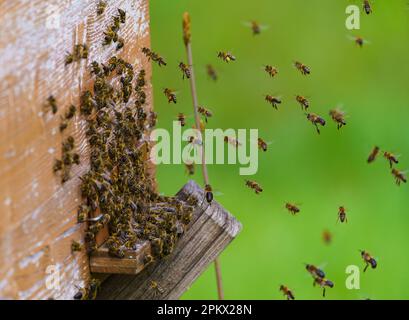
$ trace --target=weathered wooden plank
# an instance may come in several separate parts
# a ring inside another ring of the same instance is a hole
[[[111,275],[103,284],[98,299],[178,299],[194,281],[221,252],[237,235],[241,229],[241,224],[219,204],[214,200],[210,206],[204,200],[204,192],[195,182],[189,181],[176,196],[180,199],[185,200],[189,197],[193,196],[200,200],[194,212],[194,218],[186,232],[178,242],[172,254],[166,258],[152,264],[136,276],[124,275]]]
[[[104,62],[114,54],[132,63],[136,72],[142,68],[146,70],[148,84],[146,88],[148,110],[152,107],[151,82],[151,67],[140,51],[141,46],[150,46],[148,0],[126,0],[108,1],[106,12],[100,16],[95,15],[97,0],[14,0],[0,2],[0,184],[0,298],[17,299],[71,299],[78,289],[74,286],[83,286],[89,276],[88,256],[83,252],[71,254],[71,240],[82,241],[85,227],[77,224],[76,209],[81,200],[78,190],[79,181],[78,177],[88,170],[88,147],[85,137],[85,121],[77,115],[62,136],[59,131],[60,116],[70,104],[79,105],[80,92],[89,89],[92,83],[89,73],[90,61]],[[62,186],[59,178],[52,173],[53,159],[60,156],[62,138],[72,135],[76,142],[76,151],[80,154],[81,165],[73,167],[71,179]],[[120,34],[125,40],[125,48],[116,54],[114,46],[102,48],[103,32],[116,12],[118,7],[127,11],[127,23],[121,27]],[[64,66],[65,53],[73,51],[74,44],[87,43],[89,50],[88,60]],[[45,280],[48,275],[45,268],[51,265],[58,267],[60,278],[60,287],[53,290],[46,289]],[[50,93],[56,97],[59,109],[56,115],[44,112],[43,106]]]

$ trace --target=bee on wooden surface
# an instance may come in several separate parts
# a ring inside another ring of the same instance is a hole
[[[326,291],[326,287],[331,288],[335,287],[334,286],[334,283],[331,281],[327,279],[321,277],[317,277],[314,279],[313,286],[318,285],[323,289],[323,297],[325,297]]]
[[[294,66],[300,71],[302,75],[309,75],[311,72],[310,68],[304,64],[298,61],[296,61],[295,63],[294,61]]]
[[[380,149],[378,146],[375,146],[371,152],[367,160],[368,163],[372,163],[375,160],[379,153]]]
[[[250,188],[254,190],[256,194],[260,194],[263,190],[259,183],[258,183],[254,181],[249,180],[245,180],[245,185]]]
[[[407,178],[404,172],[398,170],[394,168],[393,167],[391,174],[395,177],[395,181],[398,186],[400,186],[401,182],[407,183]]]
[[[306,110],[308,109],[310,105],[309,101],[306,97],[299,95],[297,95],[296,98],[296,100],[300,105],[302,109],[302,110]]]
[[[70,105],[69,109],[66,111],[65,115],[65,119],[68,119],[66,120],[73,118],[76,112],[76,107],[74,105]]]
[[[332,239],[332,233],[328,230],[324,230],[322,233],[322,238],[324,243],[328,245],[331,243]]]
[[[224,138],[224,142],[225,142],[231,145],[236,148],[242,145],[238,140],[237,138],[228,136],[225,136]]]
[[[266,65],[264,68],[265,72],[271,77],[275,77],[278,73],[278,69],[277,68],[270,65]]]
[[[212,203],[214,197],[211,185],[210,184],[206,184],[205,187],[205,198],[208,203],[211,204],[211,201]]]
[[[276,97],[271,95],[266,95],[265,98],[265,100],[269,103],[277,110],[278,110],[278,104],[281,104],[282,102],[281,98],[280,97]]]
[[[77,60],[83,59],[87,59],[88,57],[88,48],[86,44],[76,44],[74,48],[74,54],[73,52],[74,58],[74,60],[79,61]]]
[[[47,98],[47,102],[46,109],[51,110],[53,114],[56,114],[58,110],[57,103],[55,97],[52,95],[51,95]]]
[[[119,14],[120,21],[123,25],[126,21],[126,12],[123,10],[119,8],[117,10]]]
[[[206,66],[206,70],[209,77],[214,81],[215,81],[219,78],[218,77],[217,73],[215,69],[211,64],[207,64]]]
[[[292,215],[295,215],[299,213],[300,211],[299,207],[294,204],[288,203],[287,204],[286,202],[285,207]]]
[[[172,90],[168,88],[165,88],[164,91],[163,91],[168,100],[168,103],[174,102],[172,103],[176,104],[177,102],[176,93]]]
[[[59,127],[60,132],[63,132],[68,126],[68,121],[64,119],[61,119],[61,121]]]
[[[368,15],[372,13],[373,12],[372,7],[369,0],[364,0],[363,3],[363,8],[366,14]]]
[[[68,136],[62,143],[62,149],[63,153],[65,153],[71,151],[74,147],[75,140],[74,139],[72,136]]]
[[[205,121],[206,123],[208,122],[208,118],[212,117],[213,113],[208,109],[202,106],[199,106],[198,109],[198,113],[199,113],[205,117]]]
[[[314,278],[318,277],[321,278],[325,278],[325,272],[321,269],[311,264],[304,264],[306,265],[306,269]]]
[[[63,184],[68,181],[71,177],[70,173],[70,169],[69,166],[65,166],[64,168],[63,166],[61,177],[61,183]]]
[[[180,62],[179,65],[179,67],[182,72],[183,76],[182,78],[184,79],[185,77],[189,79],[191,77],[191,73],[189,65],[186,64],[182,62]]]
[[[371,266],[372,269],[375,269],[377,266],[377,261],[367,252],[363,250],[361,250],[361,256],[365,263],[364,273],[366,271],[369,266]]]
[[[195,171],[195,163],[193,162],[189,163],[185,163],[185,166],[186,172],[189,176],[194,175]]]
[[[65,66],[66,66],[74,62],[74,55],[71,53],[67,53],[64,59]]]
[[[184,127],[186,124],[186,115],[182,113],[179,113],[177,119],[182,127]]]
[[[148,123],[150,128],[152,128],[156,126],[158,115],[156,112],[152,111],[151,111],[149,115],[149,121]]]
[[[118,51],[124,47],[124,39],[120,37],[119,37],[117,41],[116,50],[117,51]]]
[[[345,208],[342,206],[339,207],[337,222],[338,220],[342,223],[347,222],[347,216]]]
[[[150,288],[156,290],[159,294],[163,294],[164,293],[164,289],[159,285],[159,283],[153,280],[151,280],[150,283]]]
[[[79,206],[77,214],[77,219],[78,223],[82,223],[86,221],[87,220],[89,215],[91,211],[90,207],[84,204],[83,204]]]
[[[388,161],[390,165],[390,168],[394,167],[393,166],[393,164],[398,164],[399,162],[397,158],[399,157],[390,152],[386,152],[385,150],[384,155],[384,156]]]
[[[324,119],[316,114],[314,113],[308,113],[307,116],[307,120],[309,120],[316,128],[318,134],[320,134],[320,131],[318,125],[325,126],[326,123]]]
[[[284,295],[285,297],[286,295],[287,300],[294,300],[295,298],[295,297],[293,293],[287,286],[281,285],[279,289]]]
[[[82,251],[83,247],[80,243],[74,240],[73,239],[71,246],[71,251],[73,252],[77,252]]]
[[[345,117],[345,113],[342,111],[338,109],[333,109],[329,111],[329,114],[333,120],[333,121],[337,123],[337,129],[339,130],[342,126],[346,125]]]
[[[96,11],[98,16],[103,14],[106,8],[107,4],[105,1],[99,1],[97,5],[97,11]]]
[[[63,166],[63,164],[62,160],[56,159],[55,160],[53,166],[53,172],[55,173],[61,170],[62,170]]]
[[[103,46],[107,46],[111,44],[112,42],[116,42],[118,38],[118,36],[117,32],[113,30],[112,26],[109,26],[103,33],[104,35]]]
[[[223,60],[224,62],[229,63],[231,61],[235,61],[236,59],[236,57],[229,52],[224,52],[220,51],[219,53],[218,51],[217,57]]]

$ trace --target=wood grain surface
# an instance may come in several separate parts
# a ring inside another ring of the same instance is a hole
[[[125,40],[125,47],[118,55],[133,64],[137,71],[143,67],[147,73],[147,109],[152,107],[150,78],[151,74],[150,65],[140,52],[141,47],[150,45],[148,0],[123,0],[111,1],[103,15],[96,16],[96,0],[0,0],[0,191],[0,299],[71,299],[78,289],[86,283],[89,277],[88,256],[83,252],[71,254],[71,240],[83,242],[84,225],[77,224],[77,207],[81,200],[78,188],[79,178],[88,168],[88,148],[85,137],[85,121],[77,114],[63,135],[59,132],[60,117],[70,104],[79,105],[80,92],[91,88],[89,65],[91,61],[105,62],[115,51],[114,46],[102,48],[103,32],[119,7],[127,11],[127,23],[121,27],[120,34]],[[63,185],[52,171],[54,159],[61,156],[61,141],[68,135],[72,135],[76,142],[76,150],[81,156],[81,165],[73,167],[71,179]],[[87,59],[64,67],[64,59],[67,52],[72,52],[74,45],[85,43],[89,46],[89,55]],[[46,289],[47,271],[48,266],[54,266],[59,273],[59,287]],[[56,98],[59,110],[56,115],[44,111],[43,105],[50,94]]]

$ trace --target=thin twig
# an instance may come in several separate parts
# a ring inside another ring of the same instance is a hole
[[[193,65],[193,58],[191,44],[191,39],[190,16],[186,11],[183,16],[183,33],[185,46],[186,48],[188,63],[190,70],[190,85],[193,103],[194,114],[195,122],[196,129],[200,131],[201,135],[200,139],[202,142],[199,147],[201,153],[202,165],[202,172],[205,185],[210,185],[208,173],[205,158],[205,150],[203,138],[203,131],[201,127],[200,119],[198,111],[198,102],[197,95],[196,84]],[[218,299],[223,301],[224,297],[220,265],[217,257],[214,262],[215,268],[216,277],[218,294]]]

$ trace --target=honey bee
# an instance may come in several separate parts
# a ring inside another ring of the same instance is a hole
[[[407,178],[404,172],[398,170],[394,168],[392,170],[392,174],[395,178],[395,181],[398,186],[400,186],[401,182],[407,183]]]
[[[163,91],[168,100],[168,104],[169,103],[173,102],[175,105],[177,101],[176,97],[176,93],[172,90],[168,88],[165,88],[164,91]]]
[[[339,220],[342,223],[347,222],[346,210],[345,209],[343,206],[340,206],[339,209],[337,221]]]
[[[260,194],[263,190],[262,188],[257,182],[249,180],[245,180],[245,185],[250,188],[254,190],[256,194]]]
[[[302,109],[302,110],[306,110],[308,109],[310,105],[309,100],[305,97],[300,95],[296,95],[296,100],[300,105]]]
[[[184,127],[186,124],[186,118],[185,114],[181,113],[179,113],[177,119],[182,127]]]
[[[182,78],[184,79],[185,77],[189,79],[191,76],[191,74],[190,67],[186,64],[182,62],[180,62],[179,65],[179,67],[182,72],[183,76]]]
[[[148,60],[151,60],[152,58],[152,61],[157,62],[158,65],[160,66],[164,65],[165,67],[167,64],[163,58],[156,53],[152,51],[148,48],[146,47],[144,47],[141,49],[143,53],[144,53],[147,58],[148,56]]]
[[[296,205],[290,203],[286,203],[285,206],[286,209],[293,215],[295,215],[300,212],[299,206],[298,208]]]
[[[321,269],[315,266],[310,264],[306,264],[306,270],[315,278],[319,277],[320,278],[325,278],[325,272]]]
[[[77,300],[94,300],[96,297],[101,284],[100,280],[96,279],[91,279],[87,287],[85,288],[80,288],[78,292],[74,295],[74,299]]]
[[[330,231],[328,230],[324,230],[322,234],[322,236],[324,243],[328,245],[329,244],[331,243],[332,239],[332,235]]]
[[[193,162],[191,163],[185,163],[185,167],[187,174],[191,176],[192,175],[194,175],[195,171],[195,163]]]
[[[268,103],[270,103],[277,111],[278,109],[277,105],[282,103],[282,100],[278,97],[276,97],[271,95],[267,95],[266,94],[265,99]]]
[[[155,290],[159,293],[162,294],[164,293],[164,289],[158,284],[158,282],[151,280],[150,283],[150,288]]]
[[[315,126],[318,134],[320,134],[320,130],[319,129],[318,124],[322,126],[325,126],[325,120],[321,117],[314,113],[308,113],[307,115],[307,119]]]
[[[126,21],[126,12],[123,10],[119,8],[117,10],[119,14],[120,21],[123,25]]]
[[[267,150],[267,148],[269,143],[268,143],[264,140],[262,138],[258,138],[257,142],[258,146],[258,148],[264,151],[265,153]]]
[[[347,36],[349,40],[353,41],[355,44],[361,48],[366,44],[367,44],[371,43],[363,38],[364,37],[358,36],[349,36],[349,35]]]
[[[53,114],[57,113],[58,109],[55,97],[52,95],[50,95],[47,99],[48,104],[47,108],[49,108],[52,112]]]
[[[225,136],[224,139],[225,142],[228,143],[234,147],[236,147],[236,148],[242,145],[241,144],[235,137],[234,137]]]
[[[302,75],[309,75],[311,72],[309,67],[300,62],[296,61],[295,63],[294,61],[294,66],[300,71]]]
[[[275,77],[278,73],[278,69],[277,68],[270,65],[266,65],[264,68],[265,72],[271,77]]]
[[[116,51],[118,51],[124,47],[124,39],[120,37],[121,38],[118,38],[116,47]]]
[[[64,60],[65,66],[66,66],[74,62],[74,55],[71,53],[67,53]]]
[[[53,172],[55,173],[61,170],[62,170],[63,166],[63,164],[62,160],[55,159],[53,167]]]
[[[98,16],[103,14],[106,8],[107,4],[105,1],[99,1],[97,5],[97,14]]]
[[[65,119],[68,119],[66,120],[73,118],[76,112],[76,107],[74,105],[70,105],[70,106],[66,113],[65,114]]]
[[[73,252],[77,252],[82,250],[83,248],[83,246],[78,242],[73,240],[71,246],[71,251]]]
[[[371,5],[369,0],[364,0],[363,3],[363,8],[366,14],[368,15],[372,13],[373,12],[372,9]]]
[[[209,185],[211,184],[206,184],[205,187],[205,198],[208,203],[211,204],[211,201],[212,203],[214,197],[212,189],[213,188]]]
[[[199,106],[197,111],[205,117],[205,121],[206,123],[208,122],[208,118],[212,117],[213,113],[208,109],[204,107],[200,106]]]
[[[398,164],[399,162],[397,158],[397,156],[390,152],[386,152],[385,150],[384,155],[384,156],[388,161],[390,165],[390,168],[394,167],[393,166],[393,164]]]
[[[61,132],[63,132],[68,126],[68,121],[64,119],[63,118],[59,126],[60,133]]]
[[[329,111],[329,114],[333,120],[333,121],[337,123],[337,127],[338,131],[343,125],[346,125],[345,117],[345,113],[342,111],[338,109],[333,109]]]
[[[375,146],[371,152],[367,160],[368,163],[372,163],[375,160],[379,153],[380,149],[378,146]]]
[[[216,81],[218,78],[217,72],[216,71],[212,65],[211,64],[207,64],[206,67],[207,73],[210,78],[214,81]]]
[[[224,62],[229,63],[231,61],[235,61],[236,59],[236,57],[229,52],[224,52],[220,51],[220,53],[219,51],[217,57],[223,60]]]
[[[323,289],[323,297],[325,297],[326,289],[326,287],[333,288],[334,286],[333,282],[329,280],[322,277],[317,277],[314,279],[313,286],[318,285]]]
[[[377,266],[377,261],[367,252],[363,250],[361,250],[361,256],[365,263],[364,273],[366,271],[369,266],[371,266],[372,269],[375,269]]]
[[[294,300],[295,298],[295,297],[293,293],[287,286],[281,285],[279,289],[284,295],[285,297],[286,295],[287,300]]]

